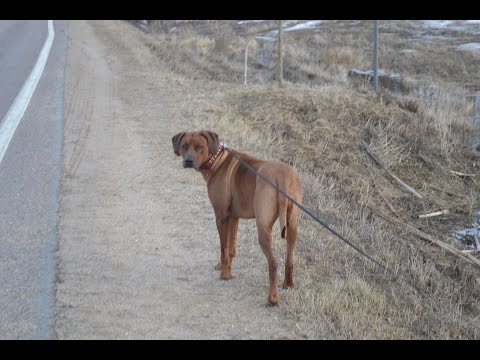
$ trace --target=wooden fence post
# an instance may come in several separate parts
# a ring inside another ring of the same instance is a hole
[[[480,91],[476,91],[478,92],[475,92],[474,103],[474,123],[475,127],[480,128]]]
[[[282,33],[283,21],[279,19],[278,24],[278,60],[277,75],[277,79],[280,86],[282,85],[283,79],[283,63],[282,42]]]
[[[374,75],[373,82],[374,90],[378,92],[378,20],[374,20],[374,29],[373,27],[374,35],[374,50],[373,69]]]
[[[248,51],[248,42],[245,47],[245,57],[244,74],[244,85],[248,84],[247,83],[247,67]]]

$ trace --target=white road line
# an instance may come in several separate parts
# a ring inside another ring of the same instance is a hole
[[[40,78],[43,72],[54,38],[53,20],[48,20],[48,35],[44,45],[32,70],[9,110],[3,119],[3,123],[0,129],[0,164],[18,125],[26,110]]]

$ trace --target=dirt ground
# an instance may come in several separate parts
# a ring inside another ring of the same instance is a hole
[[[277,307],[266,307],[268,283],[267,264],[257,242],[253,221],[240,221],[238,252],[233,268],[235,279],[220,282],[218,272],[213,269],[220,256],[219,241],[204,181],[194,170],[184,169],[172,150],[171,137],[181,131],[190,129],[191,123],[179,115],[182,93],[171,75],[163,73],[146,47],[134,39],[138,32],[125,31],[131,25],[115,21],[70,21],[65,89],[64,174],[62,179],[59,230],[56,336],[60,339],[250,339],[306,338],[300,326],[282,313],[282,303]]]

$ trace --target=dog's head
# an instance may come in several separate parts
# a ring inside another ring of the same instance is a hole
[[[181,156],[183,159],[183,166],[186,168],[193,168],[198,169],[202,164],[208,160],[211,155],[215,154],[217,148],[219,144],[219,138],[216,133],[209,131],[198,131],[196,132],[182,132],[172,137],[172,141],[174,152],[177,156]]]

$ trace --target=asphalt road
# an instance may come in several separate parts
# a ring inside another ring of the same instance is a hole
[[[54,308],[56,263],[55,254],[58,245],[57,226],[58,197],[61,171],[61,154],[63,139],[65,58],[68,26],[65,21],[53,21],[55,35],[46,64],[35,91],[0,163],[0,339],[51,339],[56,337],[54,330],[55,312]],[[47,38],[48,29],[46,20],[36,21],[0,21],[0,127],[3,123],[5,116],[32,69]]]

